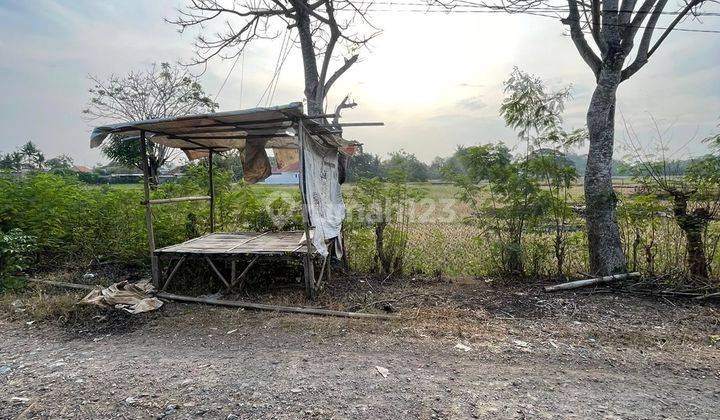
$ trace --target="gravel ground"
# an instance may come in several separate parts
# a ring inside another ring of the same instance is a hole
[[[343,308],[366,307],[398,310],[400,320],[391,322],[314,317],[170,303],[154,313],[137,316],[100,312],[75,320],[32,319],[16,305],[0,317],[0,418],[512,418],[717,418],[720,405],[719,313],[718,307],[613,294],[541,294],[536,287],[514,288],[490,287],[482,282],[414,282],[385,285],[356,285],[328,292]],[[267,302],[292,300],[285,289],[275,297],[257,296]]]

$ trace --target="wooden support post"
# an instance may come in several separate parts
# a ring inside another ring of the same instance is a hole
[[[159,269],[158,260],[154,252],[155,250],[155,243],[150,202],[149,172],[146,139],[146,134],[144,130],[140,130],[140,137],[141,164],[143,172],[144,201],[145,205],[145,218],[148,240],[151,265],[151,273],[153,285],[157,288],[159,287]]]
[[[212,269],[218,277],[224,284],[229,290],[231,286],[209,257],[205,256],[205,259],[208,264]]]
[[[329,261],[330,255],[329,255],[325,257],[324,256],[323,261],[321,267],[320,272],[316,280],[316,287],[319,291],[323,286],[323,278],[326,274],[326,268],[329,272]]]
[[[185,261],[186,257],[187,256],[183,255],[174,267],[168,276],[161,290],[165,291],[170,283],[172,278],[173,278],[177,271],[183,263]]]
[[[215,229],[215,199],[214,194],[213,171],[213,150],[209,150],[208,160],[209,174],[209,186],[210,208],[210,214],[209,218],[210,228],[210,232],[213,233]]]
[[[305,285],[307,298],[315,299],[316,295],[316,287],[314,275],[314,269],[312,255],[312,243],[310,235],[310,221],[307,200],[304,149],[305,151],[305,132],[303,123],[300,119],[298,122],[298,136],[299,148],[300,170],[299,174],[300,178],[300,186],[303,224],[305,233],[306,251],[303,262]]]
[[[231,278],[231,286],[235,286],[239,281],[240,286],[240,290],[242,290],[244,283],[244,279],[246,275],[254,264],[256,263],[259,257],[259,255],[258,255],[254,257],[254,258],[245,268],[237,278]]]

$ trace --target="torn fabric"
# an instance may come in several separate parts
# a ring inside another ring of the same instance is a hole
[[[298,165],[299,161],[299,152],[297,148],[274,148],[273,151],[275,157],[276,165],[278,170],[283,172],[291,170],[297,170]]]
[[[270,162],[266,152],[264,142],[248,142],[243,151],[242,157],[243,175],[244,180],[251,184],[264,180],[271,175],[272,171]]]

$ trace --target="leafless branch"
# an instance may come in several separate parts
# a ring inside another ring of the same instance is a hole
[[[332,124],[335,125],[339,125],[339,119],[341,115],[341,111],[344,109],[351,109],[356,107],[357,103],[349,99],[349,95],[346,95],[339,105],[338,104],[335,110],[335,115]]]
[[[600,72],[601,60],[592,49],[585,38],[581,25],[580,14],[575,0],[568,0],[569,12],[567,19],[562,22],[570,27],[571,38],[582,58],[591,69],[597,78]]]
[[[368,12],[372,2],[348,0],[232,0],[222,3],[218,0],[188,0],[186,6],[180,10],[177,18],[167,21],[179,26],[181,32],[190,27],[199,27],[203,33],[195,40],[196,55],[190,65],[206,64],[216,58],[224,59],[236,57],[252,42],[263,39],[273,39],[288,31],[298,31],[297,43],[300,47],[305,67],[306,96],[309,102],[323,102],[331,85],[358,60],[358,51],[366,46],[379,32],[368,19]],[[346,53],[337,55],[343,58],[343,64],[332,73],[330,69],[341,45]],[[225,18],[223,30],[210,32],[208,26]]]

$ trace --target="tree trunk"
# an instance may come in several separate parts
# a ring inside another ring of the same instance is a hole
[[[686,235],[687,247],[687,262],[691,276],[696,279],[706,279],[708,276],[707,262],[705,254],[705,248],[702,235],[706,225],[710,219],[709,214],[704,208],[700,208],[688,213],[687,208],[688,194],[680,191],[669,191],[673,197],[673,210],[676,222]]]
[[[511,235],[511,239],[505,246],[505,257],[506,255],[505,267],[509,274],[518,276],[522,276],[524,272],[524,268],[522,250],[522,239],[521,235]]]
[[[621,71],[622,59],[619,64],[604,64],[599,76],[587,113],[587,123],[589,134],[589,149],[584,186],[586,206],[586,216],[589,252],[590,270],[594,275],[604,276],[625,271],[625,257],[622,251],[620,234],[616,218],[616,204],[617,198],[613,189],[611,172],[614,141],[614,117],[617,88],[621,80]]]
[[[703,241],[701,223],[697,223],[694,227],[690,228],[686,231],[687,239],[687,257],[689,269],[692,277],[698,279],[708,279],[708,272],[705,254],[705,249]]]
[[[320,89],[320,77],[317,67],[317,63],[310,24],[310,18],[309,13],[304,9],[308,6],[305,0],[293,0],[292,3],[297,12],[297,26],[303,63],[304,72],[305,94],[307,102],[307,111],[308,115],[318,115],[323,113],[323,98],[318,98],[318,93]]]

